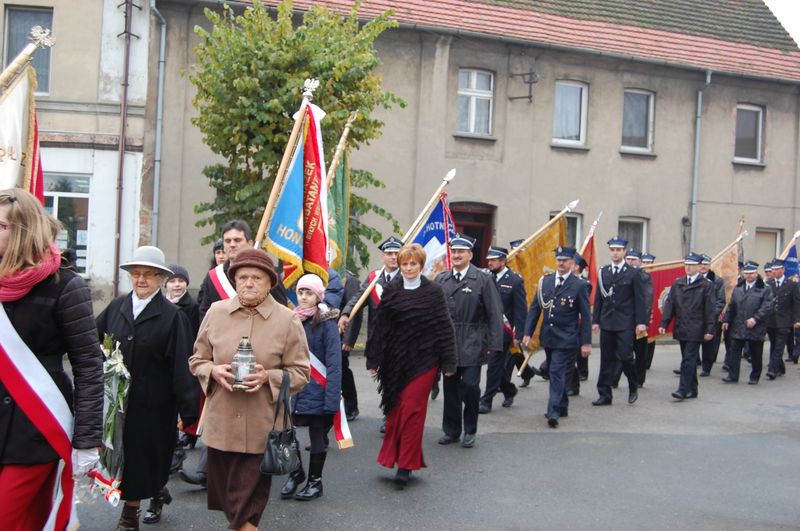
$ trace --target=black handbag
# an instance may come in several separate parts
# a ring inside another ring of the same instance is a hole
[[[273,429],[269,434],[267,443],[260,469],[261,473],[265,475],[286,475],[300,467],[300,451],[295,428],[291,422],[289,388],[289,376],[288,371],[284,369],[283,372],[280,393],[275,405],[275,411],[274,426],[277,421],[280,408],[283,407],[283,430]]]

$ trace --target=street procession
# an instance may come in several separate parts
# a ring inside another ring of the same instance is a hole
[[[322,0],[46,2],[3,2],[4,32],[0,103],[0,529],[13,531],[183,529],[784,529],[800,527],[796,498],[800,443],[800,47],[800,7],[784,0],[688,1]]]

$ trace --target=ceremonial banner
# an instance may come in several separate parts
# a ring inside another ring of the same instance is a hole
[[[785,276],[790,278],[794,277],[796,280],[799,274],[798,259],[797,250],[796,243],[790,247],[787,255],[785,259]]]
[[[426,262],[421,273],[432,280],[439,273],[450,269],[450,250],[449,245],[450,241],[455,235],[455,228],[448,204],[446,200],[447,193],[442,193],[439,201],[431,212],[422,229],[413,242],[422,246],[426,254]]]
[[[521,275],[524,280],[528,307],[537,293],[539,280],[543,276],[556,270],[556,263],[554,251],[557,247],[566,245],[566,220],[562,218],[535,240],[525,249],[516,254],[508,263],[509,267]],[[531,339],[528,349],[533,350],[539,347],[539,336],[538,331]]]
[[[652,319],[648,327],[648,336],[651,341],[653,340],[671,336],[674,322],[669,325],[667,332],[664,336],[659,336],[658,331],[660,324],[665,301],[668,296],[672,284],[676,279],[685,274],[685,268],[682,261],[678,261],[659,264],[655,264],[643,266],[642,269],[646,270],[651,276],[653,282],[654,294],[654,300],[652,303]]]
[[[348,245],[350,181],[349,156],[345,153],[341,162],[336,168],[334,178],[328,191],[329,209],[329,217],[328,234],[330,245],[330,264],[344,279],[346,266],[346,258]]]
[[[39,148],[38,127],[36,118],[34,93],[36,86],[36,75],[32,66],[27,66],[14,80],[4,93],[0,96],[0,189],[20,187],[32,192],[43,204],[43,178]]]
[[[726,303],[729,301],[733,290],[736,286],[738,279],[738,270],[739,250],[738,245],[732,245],[728,250],[724,252],[719,256],[714,258],[711,268],[715,275],[721,278],[725,281],[725,287]]]
[[[328,222],[327,191],[325,184],[325,167],[319,121],[326,115],[319,107],[308,104],[308,118],[303,126],[303,132],[298,139],[276,207],[267,232],[266,248],[284,261],[284,286],[289,287],[306,272],[317,274],[326,286],[328,279],[328,249],[327,226]]]

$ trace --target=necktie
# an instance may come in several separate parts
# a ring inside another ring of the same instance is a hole
[[[560,288],[562,285],[564,280],[563,277],[557,275],[556,288]]]
[[[617,275],[619,271],[619,267],[617,266],[613,266],[613,275]]]
[[[460,282],[461,280],[461,274],[460,272],[456,272],[455,274],[455,278],[457,282]]]
[[[387,284],[391,281],[391,278],[389,273],[386,273],[384,279]]]

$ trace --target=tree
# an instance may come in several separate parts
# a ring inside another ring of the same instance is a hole
[[[201,131],[205,143],[227,162],[206,167],[203,172],[217,193],[213,201],[195,206],[196,213],[206,215],[196,222],[197,226],[213,226],[216,230],[229,219],[242,218],[257,227],[293,125],[292,114],[298,109],[304,80],[312,77],[321,81],[313,101],[328,113],[322,125],[326,160],[330,160],[346,121],[352,111],[359,111],[348,139],[349,148],[356,149],[379,137],[384,123],[372,117],[373,108],[406,104],[400,98],[381,89],[381,77],[374,72],[380,64],[373,42],[385,30],[396,26],[389,11],[363,25],[356,19],[360,1],[356,2],[346,18],[324,7],[314,6],[305,14],[297,28],[293,23],[292,1],[286,0],[279,5],[275,17],[258,1],[238,15],[226,4],[220,13],[206,8],[205,14],[211,25],[210,30],[195,27],[200,42],[195,48],[197,63],[189,76],[198,91],[193,101],[199,115],[191,120]],[[350,240],[357,250],[362,265],[369,259],[363,239],[379,242],[382,233],[356,219],[350,226]],[[352,213],[357,216],[371,212],[391,221],[396,232],[400,226],[390,213],[359,195],[351,194]],[[383,183],[367,172],[359,171],[353,181],[354,188],[382,187]],[[204,244],[218,237],[216,231],[202,238]]]

